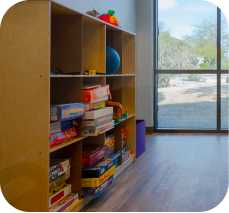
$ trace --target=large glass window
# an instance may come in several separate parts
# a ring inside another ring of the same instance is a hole
[[[216,7],[203,0],[159,0],[158,18],[159,36],[159,68],[162,69],[216,69],[217,65],[216,60],[216,42],[217,38],[216,21]]]
[[[229,77],[227,74],[229,67],[229,28],[226,19],[218,8],[209,2],[202,0],[156,0],[156,4],[155,47],[155,68],[156,84],[155,125],[156,129],[174,129],[197,130],[217,130],[228,129],[228,110],[229,93],[228,95]]]

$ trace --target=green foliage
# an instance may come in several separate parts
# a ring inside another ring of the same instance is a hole
[[[216,69],[217,48],[216,44],[217,32],[216,22],[211,22],[215,20],[213,19],[210,20],[206,20],[201,23],[197,26],[195,26],[193,31],[191,35],[186,37],[183,39],[179,39],[172,37],[170,33],[165,30],[163,23],[160,23],[160,30],[161,30],[159,38],[159,69],[164,69]],[[222,66],[225,70],[229,68],[229,32],[225,29],[229,26],[225,25],[226,26],[222,25]]]

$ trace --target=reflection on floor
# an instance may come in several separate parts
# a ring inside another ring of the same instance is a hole
[[[156,135],[147,137],[147,152],[141,157],[121,176],[117,179],[112,188],[108,192],[88,206],[84,211],[177,211],[206,211],[218,205],[224,197],[227,190],[228,182],[227,160],[228,148],[228,137],[225,135],[178,135],[173,134],[169,135]]]

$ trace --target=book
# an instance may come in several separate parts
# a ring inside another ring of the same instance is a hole
[[[115,174],[116,168],[117,167],[113,166],[111,168],[107,170],[104,174],[97,178],[82,178],[81,181],[82,188],[96,188],[100,186],[105,182],[111,177]]]
[[[64,187],[57,192],[51,195],[50,194],[49,201],[49,207],[51,207],[56,204],[61,200],[67,196],[67,195],[71,194],[71,184],[66,184]]]
[[[112,115],[107,115],[109,116],[104,116],[97,119],[87,120],[83,120],[82,122],[82,126],[85,127],[94,127],[103,125],[112,121],[113,121],[113,119]]]
[[[99,163],[94,167],[88,168],[83,168],[82,171],[82,177],[85,178],[97,178],[104,174],[105,172],[113,166],[113,160],[111,159],[106,159],[104,160]]]
[[[95,198],[103,194],[106,190],[113,182],[114,177],[112,175],[109,179],[108,177],[108,181],[107,179],[101,186],[93,188],[83,188],[83,192],[84,196],[94,196],[94,198]]]
[[[49,209],[50,212],[61,212],[65,211],[66,207],[67,208],[73,203],[78,200],[79,200],[78,192],[77,194],[73,194],[74,193],[67,195],[67,196],[58,202],[50,208]]]
[[[83,128],[82,133],[82,135],[86,137],[87,136],[98,136],[98,135],[110,130],[114,128],[114,122],[112,119],[112,121],[103,125],[96,127],[89,127]]]
[[[110,97],[106,96],[105,95],[104,100],[101,100],[97,102],[93,103],[89,103],[85,105],[85,111],[88,111],[100,109],[106,107],[106,102],[109,98]]]
[[[97,110],[93,110],[91,111],[85,112],[83,119],[84,120],[91,120],[100,118],[106,116],[113,116],[113,107],[105,107],[105,108]]]
[[[104,146],[99,147],[95,148],[94,147],[95,146],[90,146],[90,149],[88,148],[89,150],[86,150],[83,152],[82,161],[84,168],[91,167],[93,167],[95,165],[104,158],[105,154],[106,154],[107,148]],[[92,148],[94,149],[92,150],[91,150]]]
[[[49,171],[49,180],[50,182],[55,180],[59,177],[65,174],[68,176],[70,176],[70,161],[69,159],[63,160],[58,160],[54,159],[56,160],[51,160],[51,165]]]
[[[94,103],[100,101],[101,101],[101,99],[105,97],[109,97],[110,95],[110,90],[109,85],[104,86],[96,85],[98,86],[86,87],[82,90],[82,101],[85,103]]]

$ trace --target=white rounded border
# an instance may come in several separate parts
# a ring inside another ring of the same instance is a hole
[[[14,5],[24,0],[2,0],[0,3],[0,28],[1,26],[2,20],[4,16],[8,10],[10,8]],[[14,213],[23,212],[16,209],[9,204],[4,197],[0,188],[0,208],[1,212],[8,213]],[[225,16],[229,24],[229,0],[203,0],[211,2],[216,5],[221,9]],[[229,194],[228,192],[224,199],[218,206],[208,212],[214,213],[218,213],[229,212]]]

